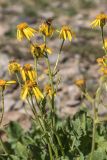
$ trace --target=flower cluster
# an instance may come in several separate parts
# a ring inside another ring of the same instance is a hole
[[[59,38],[63,40],[63,42],[61,45],[60,51],[58,55],[58,58],[61,51],[65,40],[67,39],[70,41],[73,39],[71,38],[75,38],[75,34],[70,27],[66,26],[61,26],[63,27],[59,30],[54,28],[53,26],[52,19],[47,19],[49,20],[46,20],[42,23],[41,23],[38,29],[33,28],[29,26],[26,22],[22,22],[21,24],[17,25],[17,39],[20,41],[26,38],[30,44],[30,51],[34,59],[35,65],[33,68],[30,64],[26,64],[22,67],[19,63],[18,64],[15,60],[10,62],[8,66],[8,69],[11,74],[15,73],[17,75],[18,81],[21,85],[22,91],[21,90],[21,95],[22,99],[26,99],[29,96],[36,95],[34,96],[38,99],[37,100],[43,99],[44,95],[43,94],[39,89],[37,80],[40,78],[38,78],[37,69],[37,63],[39,59],[39,58],[43,58],[43,57],[47,59],[46,61],[48,65],[48,74],[50,78],[51,81],[53,81],[52,78],[53,78],[53,74],[51,70],[50,69],[50,63],[47,55],[52,53],[52,50],[48,47],[46,42],[46,38],[52,37],[55,32],[58,33]],[[44,87],[44,94],[49,96],[51,99],[53,94],[54,96],[55,90],[52,83],[54,82],[51,82],[51,85],[50,83]],[[32,37],[36,36],[37,33],[43,36],[43,43],[39,44],[37,41],[34,43],[33,44]],[[54,71],[56,70],[59,60],[60,59],[57,59],[56,62],[57,62],[55,66]],[[40,74],[39,77],[41,76]]]

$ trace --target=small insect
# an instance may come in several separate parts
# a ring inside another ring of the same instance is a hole
[[[55,19],[53,18],[49,18],[45,20],[45,24],[46,22],[48,26],[49,25],[50,26],[51,25],[53,20]]]

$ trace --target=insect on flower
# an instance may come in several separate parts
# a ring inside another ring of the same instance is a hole
[[[9,73],[11,74],[19,72],[21,67],[19,63],[16,62],[16,60],[13,60],[9,62],[8,67]]]
[[[98,26],[100,27],[104,27],[104,26],[106,23],[107,18],[107,14],[101,13],[102,14],[98,14],[95,19],[96,20],[92,21],[91,25],[93,29],[94,28]]]
[[[4,89],[2,90],[6,89],[4,88],[8,86],[16,83],[16,81],[12,80],[14,81],[8,81],[1,79],[0,80],[0,89]]]
[[[34,29],[30,27],[29,26],[26,22],[24,22],[18,25],[17,26],[17,39],[20,41],[25,38],[27,38],[28,40],[32,39],[30,38],[33,37],[35,33],[36,33],[38,32]]]
[[[65,25],[65,26],[62,27],[59,34],[60,39],[66,40],[68,38],[69,41],[72,41],[73,36],[75,39],[76,35],[75,34],[70,27]]]
[[[43,94],[42,93],[38,87],[36,82],[35,81],[27,80],[23,86],[21,92],[21,99],[25,100],[27,97],[27,96],[34,95],[38,101],[39,100],[40,100],[44,98]]]
[[[29,64],[25,64],[21,69],[20,71],[23,81],[29,80],[29,79],[33,81],[35,80],[37,75],[35,71],[31,65]]]
[[[39,28],[39,31],[43,34],[48,37],[53,35],[54,29],[52,25],[52,21],[54,20],[50,18],[48,19],[41,24]]]
[[[38,45],[37,43],[33,45],[32,44],[30,48],[31,50],[32,55],[36,57],[36,58],[40,58],[43,57],[45,52],[49,54],[53,53],[52,52],[51,49],[47,47],[44,43],[40,45]]]

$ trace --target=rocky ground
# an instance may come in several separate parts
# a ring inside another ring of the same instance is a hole
[[[0,66],[1,70],[0,74],[0,78],[9,79],[14,78],[9,75],[7,71],[8,62],[13,59],[18,59],[21,64],[33,62],[32,56],[30,54],[28,49],[28,45],[26,41],[19,43],[16,39],[16,25],[23,21],[27,22],[35,28],[42,20],[47,18],[54,17],[53,25],[58,26],[58,27],[64,24],[66,24],[72,27],[76,33],[76,38],[71,44],[67,42],[63,48],[62,55],[59,66],[60,70],[61,82],[59,86],[58,93],[59,96],[56,97],[58,112],[61,116],[68,115],[72,115],[77,112],[81,105],[84,101],[81,97],[81,93],[79,89],[75,86],[74,81],[80,78],[85,78],[87,81],[87,85],[90,91],[94,92],[98,78],[99,80],[98,66],[96,63],[96,58],[103,55],[103,50],[102,48],[100,31],[97,29],[91,30],[90,23],[96,15],[102,11],[106,12],[106,8],[107,4],[106,0],[102,0],[102,2],[97,0],[75,0],[75,2],[72,0],[66,0],[68,1],[60,0],[55,1],[49,0],[29,0],[31,1],[23,0],[16,0],[18,1],[10,0],[0,0],[0,40]],[[5,109],[4,124],[6,124],[11,120],[20,120],[25,124],[26,118],[23,118],[25,113],[24,108],[26,104],[20,100],[19,89],[17,85],[15,87],[6,91],[5,100]],[[55,37],[49,42],[49,46],[56,52],[59,47],[60,41]],[[53,65],[56,59],[56,54],[53,54],[49,59]],[[106,113],[106,109],[101,109],[100,114]],[[88,107],[90,105],[86,102]],[[42,64],[42,62],[39,63]]]

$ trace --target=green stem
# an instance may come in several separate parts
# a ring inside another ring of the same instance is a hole
[[[54,89],[53,78],[51,69],[49,59],[47,53],[46,56],[46,60],[48,68],[49,76],[49,78],[52,90],[52,97],[51,101],[52,105],[52,122],[54,128],[55,126],[55,109],[54,102],[55,104],[54,99],[54,94],[55,90]]]
[[[2,147],[5,154],[8,155],[7,149],[6,149],[4,144],[0,136],[0,143]]]
[[[54,92],[55,92],[54,88],[53,77],[53,73],[52,73],[50,64],[49,59],[47,53],[46,54],[45,58],[46,56],[46,62],[48,67],[49,77],[50,82],[52,90],[52,102],[51,100],[52,104],[52,124],[54,128],[55,126],[55,112],[54,99]],[[44,41],[46,46],[46,36],[44,36]]]
[[[101,29],[101,33],[103,45],[105,52],[106,56],[107,55],[107,51],[105,46],[104,37],[104,31],[102,26]]]
[[[22,85],[20,79],[18,75],[18,73],[16,73],[16,77],[20,87],[20,89]]]
[[[93,129],[92,142],[92,146],[91,153],[90,160],[93,160],[93,156],[95,148],[95,140],[96,126],[96,112],[95,103],[93,106],[93,113],[94,111],[93,120]]]
[[[2,110],[0,122],[0,127],[3,119],[4,113],[4,89],[2,89],[1,94],[2,107]]]
[[[55,104],[54,97],[55,99],[54,94],[55,92],[53,78],[53,72],[51,70],[50,62],[48,57],[47,52],[45,58],[46,56],[46,62],[48,67],[49,77],[50,82],[52,90],[52,97],[51,101],[52,105],[52,126],[56,133],[56,128],[55,113],[55,109],[54,102]],[[55,133],[58,143],[61,148],[62,155],[64,155],[64,153],[61,141],[59,137],[60,136]],[[64,41],[63,41],[60,49],[60,53],[59,53],[60,55],[63,45]],[[44,38],[45,46],[46,44],[46,35]]]
[[[55,73],[60,59],[60,55],[64,44],[64,39],[61,44],[59,52],[57,58],[54,69],[53,68],[53,73]]]
[[[56,137],[61,150],[63,157],[65,156],[62,144],[58,135],[57,134],[56,132],[55,135]]]
[[[34,62],[36,75],[36,83],[38,79],[38,78],[37,65],[37,59],[35,55],[34,58]]]
[[[50,160],[53,160],[53,157],[51,147],[50,143],[48,143],[49,154],[50,156]]]
[[[35,107],[34,104],[32,96],[31,97],[31,101],[34,113],[34,116],[37,118],[42,130],[43,130],[43,132],[47,133],[45,125],[43,120],[40,120],[40,119],[37,112]],[[53,160],[52,156],[53,158],[52,154],[51,143],[48,137],[47,136],[46,134],[46,139],[48,146],[50,158],[50,160]],[[42,116],[41,116],[42,118],[44,117]],[[45,140],[44,142],[46,143]],[[38,106],[38,103],[37,104]],[[41,121],[42,121],[42,122],[41,123]],[[43,138],[43,140],[44,140],[44,139]]]

